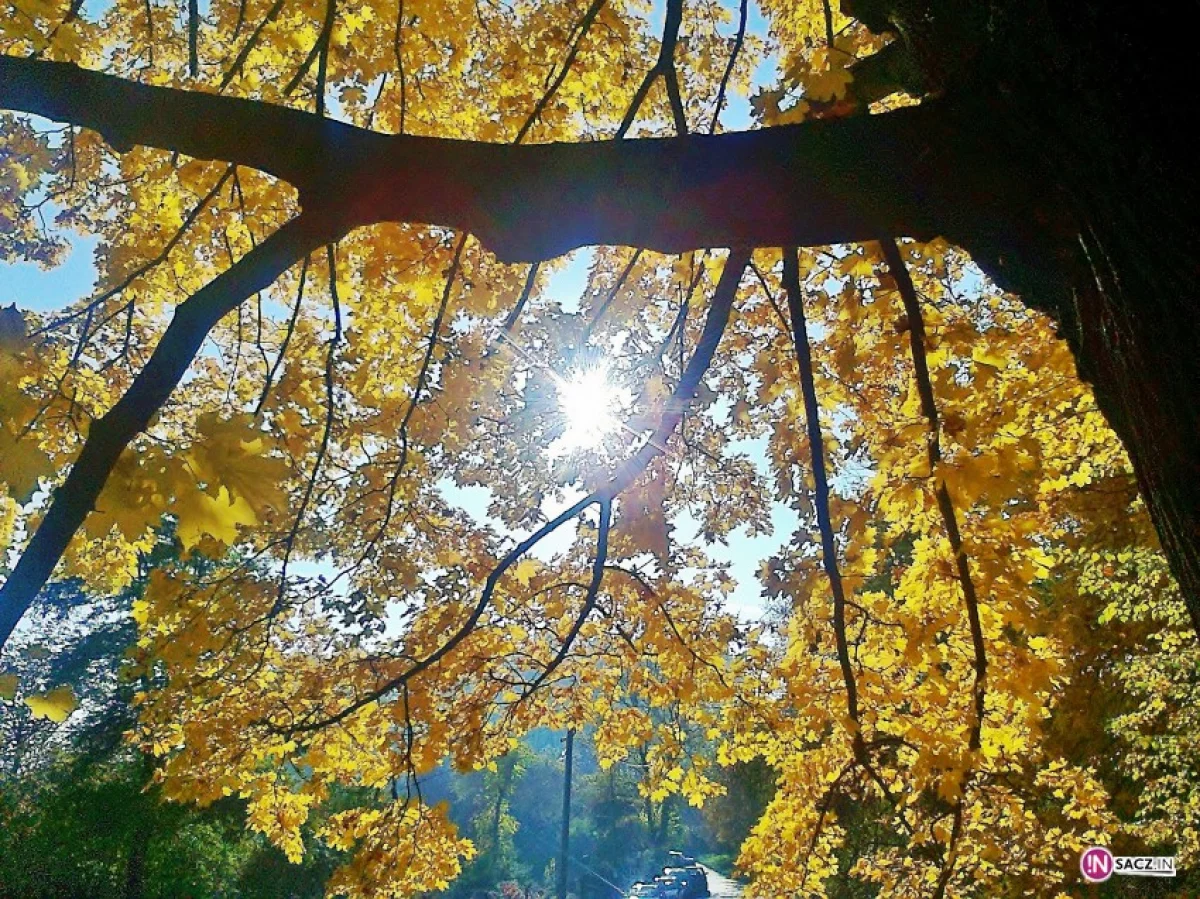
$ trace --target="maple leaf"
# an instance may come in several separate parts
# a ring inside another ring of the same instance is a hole
[[[658,476],[652,477],[627,492],[622,499],[621,515],[615,530],[629,542],[631,555],[644,552],[651,553],[663,562],[669,560],[670,550],[669,540],[670,529],[664,510],[666,487],[663,472],[659,468]]]
[[[846,94],[848,85],[853,81],[853,76],[846,64],[852,59],[843,52],[833,52],[824,48],[814,51],[810,70],[802,79],[806,96],[818,101],[826,102],[842,99]]]
[[[170,509],[178,518],[177,535],[185,550],[193,549],[207,535],[226,545],[231,545],[237,540],[238,526],[252,526],[258,520],[252,507],[239,496],[231,495],[228,489],[222,486],[218,490],[215,498],[200,490],[178,497]]]
[[[49,457],[37,444],[36,440],[31,435],[19,436],[4,424],[0,423],[0,482],[7,484],[9,492],[19,503],[27,503],[37,489],[40,479],[48,476],[54,471]]]
[[[524,587],[528,587],[531,581],[538,573],[541,568],[540,563],[535,559],[524,559],[512,567],[511,572],[514,579]]]
[[[127,541],[136,540],[157,523],[167,508],[167,498],[163,493],[165,486],[158,476],[166,471],[167,462],[153,453],[143,454],[127,452],[122,455],[97,499],[93,512],[85,521],[85,531],[94,538],[104,537],[114,525]]]
[[[35,718],[44,718],[56,723],[63,723],[78,706],[78,701],[71,687],[63,685],[55,688],[45,693],[32,695],[25,698],[24,702],[29,708]]]
[[[252,510],[257,520],[269,510],[281,510],[287,502],[281,486],[288,474],[288,466],[282,459],[266,455],[267,439],[263,433],[255,428],[251,417],[244,415],[223,419],[211,412],[200,417],[197,422],[198,438],[184,456],[198,480],[204,483],[210,496],[217,497],[220,490],[224,490],[241,500]]]

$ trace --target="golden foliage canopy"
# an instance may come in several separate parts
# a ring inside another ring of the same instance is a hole
[[[847,871],[893,897],[981,895],[1006,877],[1014,892],[1047,896],[1070,886],[1079,849],[1129,830],[1153,844],[1178,838],[1154,813],[1124,824],[1092,759],[1065,731],[1101,733],[1078,689],[1113,640],[1141,649],[1120,671],[1147,700],[1124,708],[1113,726],[1137,745],[1129,770],[1195,822],[1198,798],[1176,773],[1195,757],[1184,732],[1162,751],[1152,708],[1190,701],[1161,687],[1164,660],[1195,652],[1124,454],[1048,322],[988,283],[961,252],[941,241],[661,254],[615,246],[536,266],[504,265],[468,234],[414,223],[384,223],[315,243],[215,323],[170,399],[120,453],[58,570],[106,593],[145,580],[132,611],[140,633],[129,675],[144,678],[137,739],[156,756],[168,796],[205,803],[233,794],[249,800],[249,824],[297,858],[302,825],[338,784],[394,791],[392,801],[332,814],[320,837],[355,854],[329,887],[344,896],[411,895],[447,885],[474,849],[418,791],[420,778],[447,760],[463,770],[488,766],[533,727],[594,728],[602,765],[645,751],[644,795],[655,803],[674,793],[698,804],[718,790],[710,765],[763,757],[778,770],[778,791],[739,859],[757,896],[823,895],[828,878]],[[290,105],[381,132],[539,144],[719,130],[730,97],[745,97],[762,125],[859,114],[855,64],[881,48],[879,37],[818,2],[764,2],[760,25],[718,0],[475,3],[458,0],[218,0],[197,6],[127,0],[91,7],[51,0],[11,0],[0,24],[0,52],[83,64],[141,82]],[[112,147],[96,132],[8,114],[0,120],[0,259],[56,265],[68,231],[98,239],[96,294],[49,312],[2,312],[0,339],[0,538],[20,553],[87,438],[134,382],[185,300],[259,250],[301,209],[294,187],[253,168],[142,147]],[[742,621],[730,610],[731,577],[716,548],[740,527],[763,533],[782,506],[799,524],[762,568],[764,620]],[[619,426],[593,444],[563,449],[559,381],[598,365],[620,389]],[[889,838],[846,857],[843,799],[874,808]],[[176,561],[145,573],[138,563],[158,541],[176,541]],[[67,716],[74,698],[54,692],[27,701],[39,715]],[[586,271],[578,303],[555,286],[565,264]],[[456,496],[487,487],[487,516],[465,515]],[[1099,633],[1099,613],[1140,626]]]

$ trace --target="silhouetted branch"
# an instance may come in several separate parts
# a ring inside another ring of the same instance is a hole
[[[710,366],[717,346],[725,330],[740,281],[750,257],[750,250],[735,249],[731,252],[714,293],[708,316],[698,344],[654,432],[630,458],[616,468],[604,486],[583,497],[543,525],[508,552],[490,572],[478,599],[465,620],[441,645],[397,675],[348,703],[335,713],[276,728],[292,735],[318,730],[341,721],[392,691],[401,687],[442,660],[473,632],[491,603],[492,597],[503,575],[541,541],[594,505],[608,505],[638,477],[653,459],[666,451],[666,444],[678,426],[705,373]],[[604,564],[601,560],[598,570],[602,572]]]
[[[152,146],[203,159],[221,159],[258,169],[295,185],[306,208],[319,205],[337,232],[383,221],[419,222],[471,232],[504,262],[537,262],[585,245],[624,245],[671,253],[706,247],[812,245],[871,239],[884,232],[926,238],[948,236],[982,218],[1009,219],[1025,206],[1018,176],[978,127],[961,127],[952,108],[939,101],[884,114],[776,127],[749,132],[671,138],[516,146],[378,133],[267,103],[142,84],[56,62],[0,56],[0,107],[30,112],[97,130],[115,147]],[[971,210],[971,223],[957,221],[954,210]]]
[[[980,750],[986,699],[987,655],[981,623],[978,598],[970,570],[969,560],[961,539],[954,505],[944,480],[939,476],[937,468],[941,460],[939,417],[927,362],[923,316],[913,282],[894,239],[885,238],[880,241],[885,259],[897,285],[909,323],[910,346],[915,378],[923,413],[929,424],[928,449],[930,476],[936,480],[935,494],[938,507],[955,560],[956,572],[964,596],[974,656],[973,713],[968,740],[968,750],[973,755]],[[938,899],[944,896],[953,872],[956,848],[963,829],[965,798],[971,774],[969,766],[960,783],[951,833],[941,872],[933,895]]]
[[[47,512],[0,591],[0,646],[4,643],[53,570],[100,493],[120,455],[136,436],[144,431],[179,382],[211,330],[221,318],[329,238],[301,216],[286,224],[177,308],[171,322],[147,363],[123,396],[105,415],[93,422],[82,449],[63,484],[54,493]]]

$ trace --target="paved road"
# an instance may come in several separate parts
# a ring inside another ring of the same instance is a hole
[[[711,895],[711,899],[742,899],[742,885],[724,876],[709,868],[703,866],[707,877]]]

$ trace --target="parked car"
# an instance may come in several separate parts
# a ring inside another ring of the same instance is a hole
[[[628,899],[664,899],[660,883],[655,883],[639,882],[632,885],[627,895]]]
[[[683,878],[673,875],[667,875],[663,874],[655,878],[655,883],[660,884],[662,899],[687,899],[687,883]]]
[[[694,863],[690,864],[664,868],[662,875],[674,877],[683,881],[684,887],[682,899],[699,899],[709,896],[709,890],[707,876],[700,866]]]

